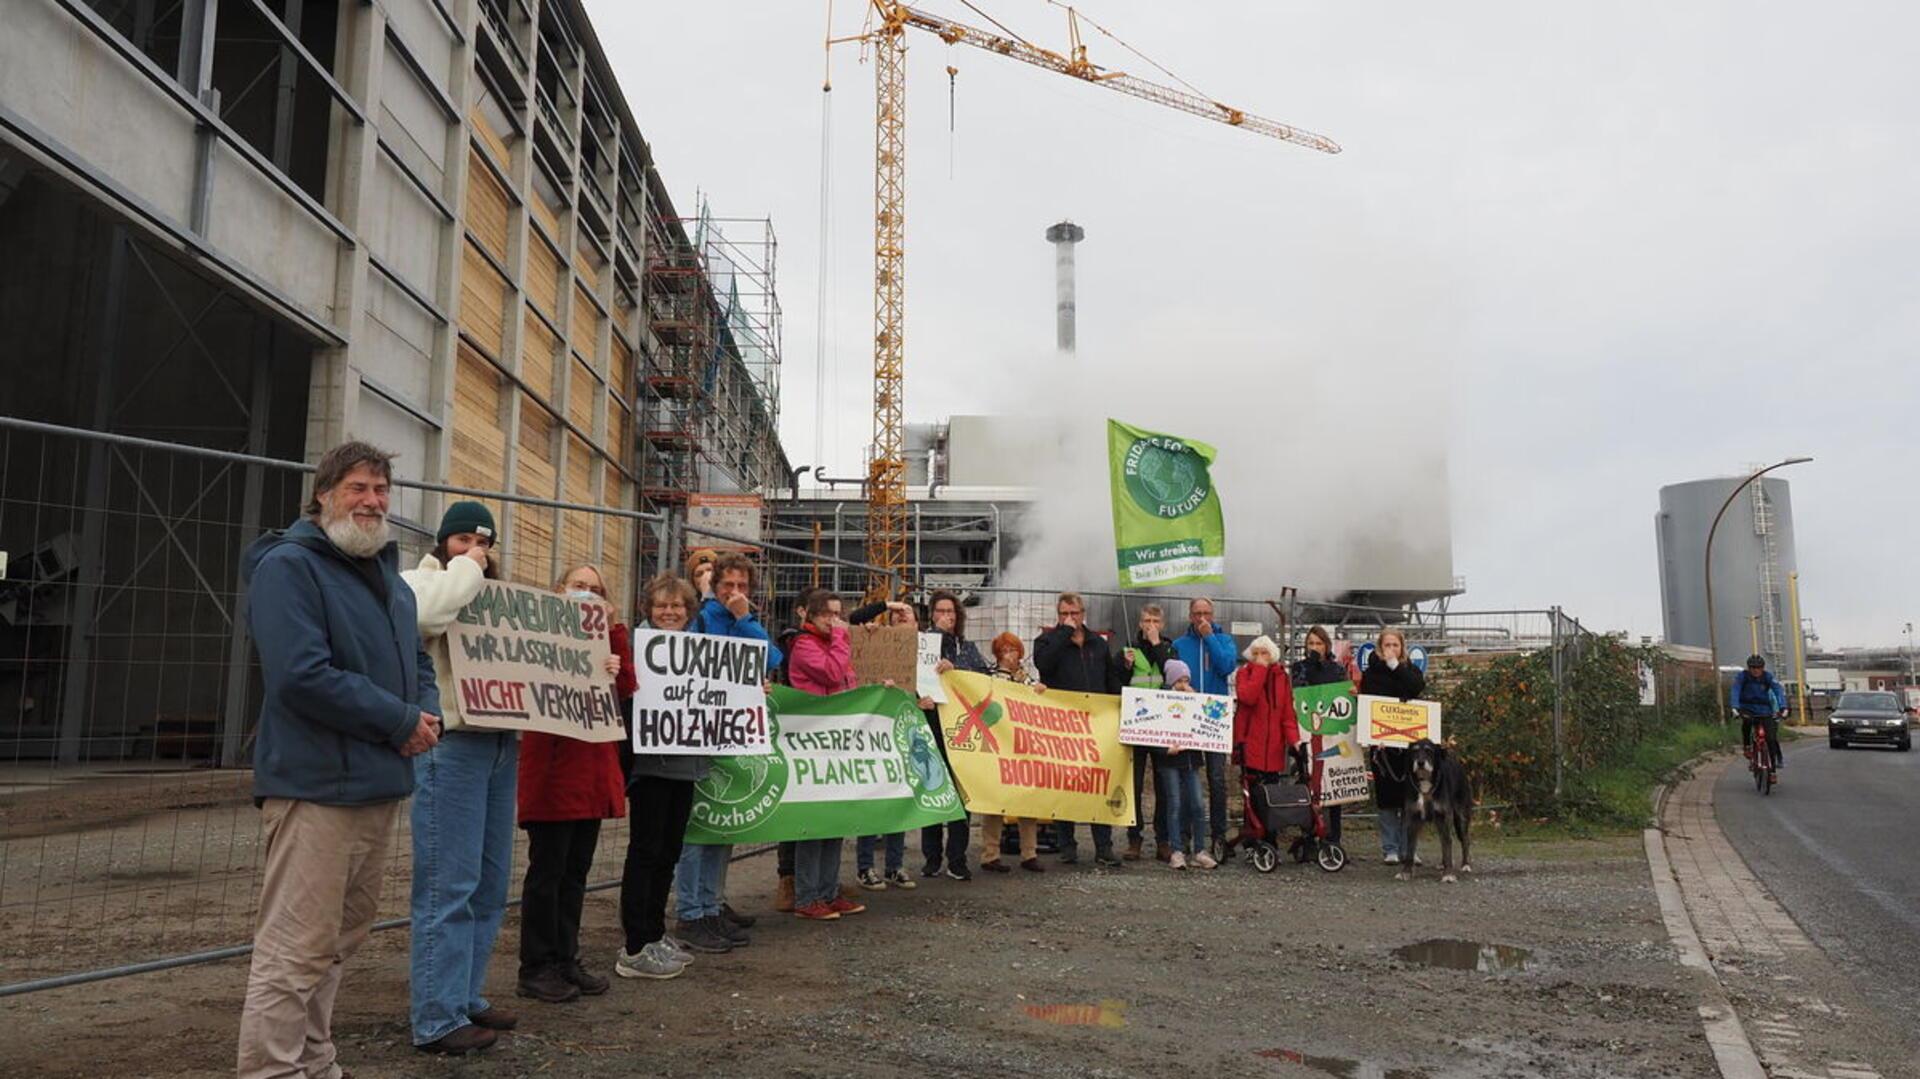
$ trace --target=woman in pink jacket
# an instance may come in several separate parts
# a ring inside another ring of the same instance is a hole
[[[811,589],[801,595],[801,606],[804,619],[788,657],[788,680],[794,689],[814,695],[830,695],[856,688],[851,662],[851,644],[847,630],[833,612],[835,597],[827,589]],[[826,921],[865,911],[864,905],[842,895],[839,882],[843,840],[839,837],[798,841],[795,846],[795,915],[805,919]]]

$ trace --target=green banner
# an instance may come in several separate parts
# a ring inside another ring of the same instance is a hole
[[[1203,443],[1147,431],[1110,419],[1108,427],[1111,474],[1111,496],[1120,584],[1124,589],[1223,580],[1225,537],[1220,499],[1209,475],[1216,449]]]
[[[822,698],[777,685],[767,691],[771,746],[770,753],[713,758],[709,776],[696,786],[686,842],[706,844],[761,843],[895,833],[962,818],[966,814],[926,718],[913,697],[899,689],[874,686]]]

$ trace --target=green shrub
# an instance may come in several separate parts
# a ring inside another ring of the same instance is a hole
[[[1708,730],[1721,731],[1714,687],[1703,684],[1653,708],[1639,704],[1639,664],[1652,663],[1660,676],[1669,660],[1656,649],[1630,646],[1612,637],[1578,636],[1565,647],[1564,784],[1560,798],[1554,792],[1555,755],[1553,713],[1556,693],[1550,650],[1504,656],[1445,678],[1441,693],[1447,736],[1473,776],[1482,803],[1511,803],[1523,815],[1621,824],[1631,814],[1636,783],[1642,803],[1651,781],[1648,770],[1670,768],[1712,740]],[[1677,680],[1660,677],[1662,685],[1677,685]]]

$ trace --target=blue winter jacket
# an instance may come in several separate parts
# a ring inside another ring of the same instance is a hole
[[[713,635],[755,639],[765,641],[768,646],[768,672],[779,669],[783,655],[765,628],[751,612],[747,616],[737,619],[717,598],[706,599],[690,626],[688,631]]]
[[[1753,679],[1744,668],[1737,673],[1733,680],[1730,696],[1730,705],[1737,712],[1750,715],[1773,716],[1786,709],[1786,697],[1783,687],[1770,671],[1764,671],[1759,679]]]
[[[1215,695],[1230,694],[1229,679],[1237,664],[1238,656],[1234,639],[1216,623],[1213,633],[1204,639],[1190,625],[1185,633],[1171,642],[1177,657],[1189,667],[1196,687],[1203,693]]]
[[[340,806],[369,805],[406,798],[414,789],[412,765],[398,751],[415,733],[421,713],[442,714],[433,665],[420,640],[414,594],[398,575],[397,545],[390,544],[365,567],[340,552],[313,521],[303,519],[283,532],[268,533],[249,547],[243,562],[249,624],[260,660],[265,687],[254,753],[254,799],[286,798]],[[368,571],[374,569],[384,588],[384,598]]]

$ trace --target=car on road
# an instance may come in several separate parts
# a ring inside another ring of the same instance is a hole
[[[1872,691],[1855,691],[1841,694],[1828,721],[1829,748],[1842,749],[1856,743],[1870,743],[1894,745],[1901,751],[1910,750],[1911,734],[1908,721],[1909,712],[1900,696],[1894,692]]]

